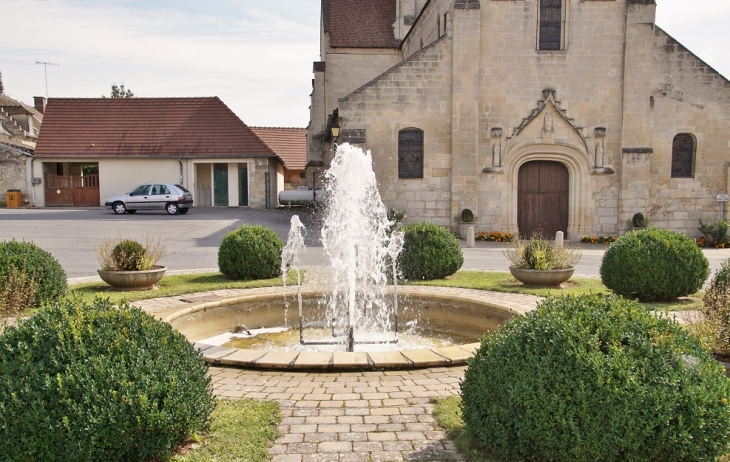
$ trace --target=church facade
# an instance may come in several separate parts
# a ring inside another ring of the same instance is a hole
[[[655,0],[333,0],[322,0],[321,62],[315,62],[310,124],[308,130],[308,180],[316,184],[331,160],[335,144],[347,142],[371,150],[382,197],[387,207],[405,211],[409,221],[429,221],[455,230],[462,210],[469,207],[477,217],[477,232],[499,231],[529,235],[538,230],[548,237],[562,230],[571,241],[586,235],[616,235],[627,231],[633,214],[641,212],[655,226],[697,236],[698,220],[715,221],[720,217],[722,195],[728,193],[730,134],[730,82],[655,24]]]

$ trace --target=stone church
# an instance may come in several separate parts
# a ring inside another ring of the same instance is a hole
[[[455,230],[462,209],[470,208],[477,217],[477,232],[500,231],[528,235],[537,229],[550,236],[561,229],[572,241],[586,235],[615,235],[625,232],[634,213],[642,212],[654,226],[697,236],[698,220],[715,221],[720,217],[722,195],[728,193],[730,134],[730,82],[655,24],[655,0],[322,0],[321,60],[315,63],[308,143],[308,180],[316,185],[332,157],[335,144],[347,142],[371,150],[384,204],[406,212],[410,221],[426,220]]]

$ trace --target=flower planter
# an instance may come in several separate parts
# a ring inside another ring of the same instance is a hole
[[[470,227],[474,227],[475,231],[475,238],[477,234],[478,236],[477,227],[477,223],[478,222],[475,221],[471,222],[458,222],[458,226],[459,234],[461,240],[466,240],[467,238],[468,228]]]
[[[166,271],[166,267],[162,266],[156,266],[152,269],[143,271],[113,271],[97,270],[98,273],[102,280],[116,289],[129,291],[146,290],[150,290],[164,275]]]
[[[513,267],[509,267],[510,271],[514,278],[526,285],[545,286],[558,286],[569,279],[574,274],[574,268],[547,270],[541,270]]]

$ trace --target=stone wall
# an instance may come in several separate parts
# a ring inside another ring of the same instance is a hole
[[[443,226],[450,226],[451,215],[451,43],[445,37],[431,46],[424,49],[377,80],[340,101],[340,115],[344,129],[365,129],[366,139],[365,148],[372,150],[375,173],[381,186],[380,192],[386,206],[407,211],[407,222],[427,220]],[[424,131],[424,177],[420,179],[398,179],[398,131],[407,128],[417,128]]]
[[[655,5],[632,5],[629,9],[629,23],[627,27],[626,115],[624,125],[624,140],[623,169],[621,180],[621,203],[620,226],[624,230],[634,213],[641,212],[649,219],[652,226],[671,229],[698,237],[698,220],[714,221],[719,218],[719,205],[715,195],[728,193],[727,179],[730,141],[728,122],[730,118],[730,82],[658,27],[652,25]],[[671,178],[672,147],[674,136],[687,132],[695,137],[696,147],[693,178]]]
[[[15,149],[0,144],[0,204],[6,205],[6,194],[8,190],[13,189],[21,190],[23,197],[23,202],[26,203],[30,202],[27,180],[27,162],[28,156]]]

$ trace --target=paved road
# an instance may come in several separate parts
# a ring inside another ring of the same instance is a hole
[[[116,215],[102,208],[72,209],[57,208],[17,209],[0,208],[0,241],[15,239],[32,241],[53,254],[65,269],[69,277],[95,276],[98,263],[95,249],[103,240],[121,233],[126,237],[140,239],[147,235],[157,236],[165,242],[168,253],[161,262],[170,270],[217,269],[217,251],[224,234],[243,224],[262,224],[274,230],[286,241],[291,215],[299,214],[308,231],[305,237],[308,250],[302,257],[304,265],[323,265],[325,260],[319,239],[319,220],[315,213],[301,209],[258,210],[245,208],[195,208],[186,215],[169,216],[163,212],[141,211],[133,215]],[[476,248],[463,248],[465,259],[463,269],[507,271],[509,264],[502,252],[506,244],[478,242]],[[601,260],[606,246],[582,244],[583,256],[576,268],[576,275],[598,277]],[[730,257],[730,249],[704,249],[714,272]]]

